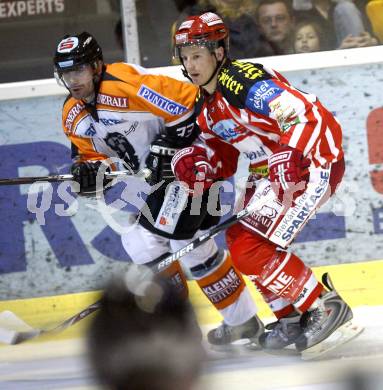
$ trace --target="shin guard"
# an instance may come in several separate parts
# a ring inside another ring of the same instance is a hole
[[[259,277],[259,281],[262,286],[279,297],[283,298],[293,304],[296,310],[300,312],[306,311],[319,296],[324,287],[318,282],[310,268],[306,266],[296,255],[290,253],[278,251],[272,259],[265,266]]]
[[[188,296],[188,287],[185,275],[178,260],[172,263],[167,268],[160,272],[160,274],[169,279],[171,283],[175,286],[181,297],[187,298]]]
[[[294,312],[295,308],[289,301],[277,295],[263,286],[253,277],[249,277],[252,281],[256,287],[258,292],[261,294],[264,300],[267,304],[273,313],[276,317],[278,319],[285,317]]]
[[[232,326],[244,323],[256,314],[257,310],[255,303],[252,298],[243,278],[240,272],[235,268],[229,255],[226,252],[221,262],[213,268],[205,273],[206,274],[196,280],[201,289],[209,300],[220,312],[224,318],[225,323]]]

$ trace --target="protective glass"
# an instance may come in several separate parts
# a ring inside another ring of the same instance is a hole
[[[73,69],[65,71],[55,69],[55,77],[58,83],[68,88],[78,85],[86,84],[93,80],[93,70],[90,64],[82,64]]]

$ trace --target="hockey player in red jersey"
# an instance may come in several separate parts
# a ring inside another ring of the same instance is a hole
[[[178,179],[185,182],[192,190],[197,182],[207,190],[218,180],[235,174],[238,159],[241,154],[248,159],[250,174],[244,199],[244,205],[263,197],[271,191],[275,192],[274,198],[261,210],[242,220],[227,231],[227,242],[234,263],[239,270],[251,278],[278,319],[259,339],[265,349],[279,349],[294,344],[300,352],[328,338],[334,331],[350,321],[352,317],[352,310],[333,289],[330,281],[323,280],[327,289],[317,280],[312,271],[300,258],[286,249],[316,210],[334,193],[343,176],[345,167],[342,145],[342,129],[336,118],[323,106],[316,96],[296,89],[279,73],[260,64],[229,59],[228,54],[228,31],[221,18],[212,12],[190,17],[181,24],[174,38],[176,54],[184,68],[184,73],[199,89],[196,101],[197,123],[201,131],[200,140],[193,145],[175,154],[172,161],[173,171]]]
[[[73,158],[72,173],[79,184],[81,196],[96,192],[96,177],[102,160],[109,157],[118,158],[135,172],[146,166],[151,170],[150,182],[153,191],[148,194],[145,207],[150,213],[140,212],[137,222],[122,236],[122,244],[134,263],[155,267],[156,259],[165,253],[174,252],[183,247],[193,238],[216,224],[219,218],[209,215],[207,211],[207,195],[202,196],[199,215],[190,215],[191,200],[181,186],[173,183],[174,177],[170,165],[171,159],[176,151],[191,144],[197,135],[194,113],[195,96],[198,91],[196,86],[161,75],[153,74],[140,66],[124,63],[104,64],[101,47],[88,32],[77,35],[63,37],[58,44],[54,59],[56,79],[69,90],[70,94],[64,102],[62,120],[63,129],[72,144]],[[235,269],[227,251],[218,250],[215,240],[211,239],[181,259],[183,268],[187,270],[225,319],[227,326],[219,337],[208,337],[211,344],[227,344],[239,339],[248,338],[257,341],[259,335],[263,333],[263,326],[256,314],[257,309],[240,272]],[[187,290],[183,272],[177,261],[165,271],[178,287]],[[211,286],[217,286],[214,293]]]

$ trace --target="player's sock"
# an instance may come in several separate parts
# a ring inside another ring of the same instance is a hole
[[[206,296],[222,315],[224,319],[223,325],[209,332],[208,336],[208,340],[211,344],[218,345],[228,344],[239,339],[246,338],[251,338],[253,341],[257,341],[259,335],[263,333],[263,324],[256,315],[257,309],[243,278],[241,274],[233,265],[229,254],[226,252],[216,258],[207,260],[205,263],[191,268],[191,273]]]
[[[176,288],[178,292],[179,290],[180,295],[187,299],[188,295],[188,287],[185,275],[180,264],[178,260],[173,262],[172,262],[165,270],[160,273],[169,279],[170,281]],[[148,263],[151,264],[153,263]]]

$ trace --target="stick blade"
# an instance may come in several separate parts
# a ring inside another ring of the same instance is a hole
[[[10,345],[15,344],[19,342],[18,340],[21,333],[33,332],[34,330],[33,328],[13,313],[13,312],[7,310],[0,313],[0,342],[6,344]]]

